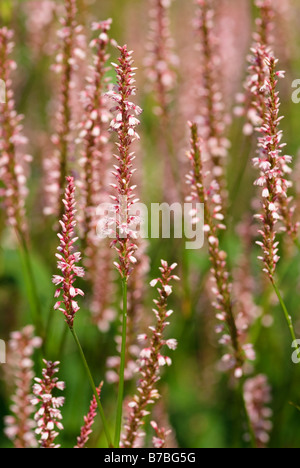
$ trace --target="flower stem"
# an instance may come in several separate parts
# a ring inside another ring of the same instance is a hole
[[[113,448],[107,421],[105,417],[104,411],[97,391],[93,378],[82,348],[80,342],[74,329],[70,327],[70,330],[77,346],[83,363],[94,395],[96,399],[99,411],[102,421],[104,429],[105,434],[109,448]]]
[[[275,278],[271,278],[271,281],[275,292],[277,296],[284,313],[293,341],[293,342],[298,343],[297,342],[295,331],[293,325],[292,318],[289,314],[286,306],[279,289],[274,279]],[[297,344],[297,349],[300,353],[300,349],[298,344]]]
[[[44,344],[45,336],[45,332],[43,324],[42,317],[41,306],[37,291],[37,287],[35,279],[31,262],[30,255],[27,243],[23,234],[20,230],[16,230],[17,237],[19,242],[20,251],[26,276],[28,291],[28,297],[30,304],[34,323],[35,323],[37,335],[41,337]]]
[[[117,412],[116,418],[115,437],[115,447],[119,449],[120,442],[122,419],[123,400],[124,394],[124,375],[125,369],[126,349],[127,327],[127,296],[128,288],[127,279],[123,278],[122,282],[123,292],[123,312],[122,335],[121,360],[120,364],[119,387],[118,393]]]

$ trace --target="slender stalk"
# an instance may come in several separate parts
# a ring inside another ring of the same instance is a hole
[[[120,443],[122,420],[122,415],[124,392],[124,374],[125,370],[126,350],[127,326],[127,300],[128,286],[127,279],[123,277],[122,281],[123,295],[123,312],[122,335],[121,360],[120,365],[119,385],[117,407],[116,423],[115,432],[115,447],[119,448]]]
[[[16,232],[19,243],[20,251],[23,262],[25,272],[28,286],[28,297],[30,304],[34,323],[35,323],[37,335],[42,338],[44,344],[45,336],[45,332],[42,319],[42,311],[40,302],[37,290],[36,280],[35,279],[31,262],[29,250],[23,233],[18,230]]]
[[[77,346],[84,366],[91,386],[94,395],[96,399],[98,408],[102,421],[106,438],[107,440],[108,445],[111,449],[113,447],[110,435],[110,433],[107,421],[104,412],[98,393],[95,384],[89,367],[79,340],[75,331],[72,327],[70,330]]]
[[[58,354],[59,358],[57,359],[61,361],[65,350],[68,334],[68,326],[66,323],[61,337]]]
[[[292,318],[289,314],[286,306],[279,289],[274,279],[275,278],[271,278],[271,281],[275,292],[277,296],[281,306],[290,331],[293,342],[297,344],[297,349],[299,353],[300,351],[299,345],[297,343],[297,342],[295,331],[293,325]]]

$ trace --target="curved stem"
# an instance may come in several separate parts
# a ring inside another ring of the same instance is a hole
[[[275,278],[271,278],[271,281],[275,292],[277,296],[281,306],[290,331],[293,342],[297,343],[297,341],[295,331],[293,325],[292,318],[289,314],[286,306],[279,289],[274,279]],[[300,349],[298,343],[297,345],[297,349],[300,353]]]
[[[117,410],[116,420],[115,435],[115,447],[119,448],[120,443],[122,420],[123,401],[124,395],[124,374],[125,370],[126,350],[127,326],[127,296],[128,286],[126,278],[123,278],[122,284],[123,290],[123,312],[122,335],[121,360],[120,366],[119,385],[118,395]]]
[[[94,395],[96,399],[99,411],[102,421],[106,438],[107,440],[108,445],[111,449],[113,447],[111,439],[107,421],[106,420],[103,408],[97,391],[93,378],[82,348],[80,342],[74,329],[70,328],[70,330],[77,346],[83,363]]]

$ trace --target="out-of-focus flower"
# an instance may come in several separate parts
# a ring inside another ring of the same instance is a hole
[[[19,332],[13,332],[10,339],[8,353],[8,363],[9,371],[14,377],[15,394],[12,398],[13,404],[11,408],[12,415],[5,417],[5,434],[13,443],[16,448],[35,448],[37,444],[34,432],[36,425],[33,419],[34,408],[31,402],[32,383],[34,376],[32,357],[35,349],[41,346],[41,339],[34,336],[34,330],[32,326],[28,326]]]
[[[9,224],[16,229],[20,233],[26,232],[25,207],[25,203],[28,192],[26,185],[27,165],[31,160],[31,156],[24,154],[23,147],[27,142],[27,138],[22,135],[22,116],[17,114],[15,108],[14,93],[12,87],[12,82],[11,73],[16,67],[15,62],[10,58],[13,48],[13,32],[5,27],[4,27],[0,29],[0,78],[1,82],[5,87],[5,96],[0,101],[0,180],[3,185],[0,189],[0,200],[3,200],[4,211]]]
[[[196,27],[200,40],[200,44],[201,70],[198,72],[199,76],[199,80],[196,91],[196,97],[199,110],[196,111],[195,121],[198,123],[203,141],[203,155],[204,161],[207,161],[213,178],[217,181],[220,192],[222,196],[222,205],[225,205],[226,191],[226,185],[224,175],[224,162],[228,154],[230,143],[226,136],[226,123],[225,108],[221,88],[219,82],[220,72],[219,68],[220,60],[214,21],[215,13],[210,0],[196,0],[197,10]]]
[[[198,129],[196,124],[190,124],[191,128],[191,150],[188,155],[192,165],[192,170],[187,177],[187,181],[191,188],[191,194],[188,200],[196,200],[204,205],[204,230],[207,236],[210,259],[212,266],[211,270],[213,282],[212,292],[215,299],[213,305],[217,311],[216,316],[220,324],[215,331],[222,334],[220,341],[221,345],[229,346],[229,352],[223,356],[222,363],[226,368],[235,370],[235,377],[240,378],[243,374],[243,365],[246,358],[251,360],[255,357],[250,344],[242,346],[240,338],[242,333],[238,329],[232,303],[232,287],[227,265],[227,255],[225,251],[221,250],[219,236],[222,229],[226,228],[223,223],[224,217],[221,213],[221,197],[219,192],[216,188],[218,183],[215,180],[207,190],[204,185],[204,179],[201,155],[201,143],[198,133]]]
[[[84,277],[84,269],[76,264],[81,260],[81,256],[80,252],[74,252],[74,244],[78,238],[74,238],[74,229],[76,225],[75,214],[76,214],[75,189],[74,180],[71,176],[67,178],[68,185],[65,192],[65,197],[63,201],[65,208],[65,213],[60,223],[62,230],[58,235],[60,242],[56,256],[58,260],[57,265],[63,275],[54,275],[52,280],[55,285],[60,287],[56,290],[55,297],[58,298],[62,296],[55,305],[54,309],[58,309],[65,315],[66,321],[70,329],[73,329],[75,315],[80,308],[75,297],[79,295],[84,296],[84,292],[80,289],[74,287],[74,283],[77,277]]]
[[[251,53],[248,57],[249,65],[247,78],[244,85],[245,93],[237,96],[238,105],[235,110],[235,114],[239,116],[246,115],[247,121],[244,127],[244,134],[250,136],[256,128],[260,126],[263,120],[265,112],[265,102],[264,97],[265,81],[268,71],[264,60],[266,55],[270,53],[270,48],[273,43],[273,38],[272,33],[274,26],[273,22],[274,18],[274,5],[272,1],[268,0],[256,0],[256,5],[259,9],[260,15],[256,20],[256,31],[253,35],[253,43],[251,49]]]
[[[270,419],[272,415],[272,411],[268,406],[271,401],[271,389],[268,383],[267,377],[264,375],[258,375],[253,378],[246,380],[244,387],[244,398],[247,411],[254,434],[258,448],[264,448],[270,440],[270,432],[272,428],[272,423]]]
[[[148,346],[141,351],[139,360],[140,370],[140,380],[138,384],[138,392],[128,404],[128,415],[122,438],[122,443],[125,448],[136,447],[137,442],[143,435],[139,429],[144,423],[144,417],[150,414],[148,410],[149,405],[153,405],[160,396],[156,386],[157,383],[160,378],[160,368],[166,365],[170,366],[172,362],[170,357],[161,354],[163,346],[168,345],[168,340],[165,340],[163,335],[165,329],[169,324],[168,320],[174,311],[168,310],[168,299],[172,291],[171,281],[180,279],[172,273],[176,267],[176,263],[170,266],[164,260],[160,268],[161,277],[151,282],[152,287],[158,286],[159,299],[154,301],[155,307],[154,311],[157,321],[156,326],[149,327],[152,335]],[[175,349],[175,340],[172,340],[173,344],[172,348]]]
[[[82,26],[78,25],[76,18],[77,11],[76,4],[76,0],[67,0],[64,2],[65,12],[65,17],[59,18],[62,26],[58,33],[58,37],[60,41],[59,51],[56,56],[56,62],[52,67],[53,71],[61,77],[60,84],[59,103],[55,121],[56,123],[56,132],[52,137],[52,141],[55,147],[55,149],[51,156],[44,160],[45,179],[46,203],[44,211],[46,215],[54,214],[59,215],[61,212],[61,197],[64,191],[66,177],[70,172],[69,168],[70,162],[70,149],[73,138],[72,131],[75,125],[73,119],[72,92],[74,87],[75,71],[78,70],[77,60],[83,60],[85,57],[85,52],[82,47]]]
[[[147,78],[154,89],[158,105],[156,109],[158,114],[164,114],[168,113],[168,108],[170,101],[170,92],[174,90],[177,78],[175,70],[178,65],[178,58],[173,51],[174,47],[174,42],[171,36],[170,29],[169,11],[171,4],[171,0],[150,0],[150,8],[149,12],[150,18],[150,29],[147,47],[147,54],[144,63],[147,73]]]
[[[35,415],[35,419],[37,424],[36,434],[40,436],[39,442],[42,448],[60,448],[60,445],[55,444],[55,440],[59,434],[57,430],[63,430],[63,426],[61,422],[62,418],[60,408],[64,405],[65,397],[55,397],[53,394],[54,390],[56,389],[61,391],[65,389],[65,383],[59,380],[55,375],[58,371],[59,362],[52,362],[44,360],[45,367],[42,372],[43,378],[35,378],[35,383],[33,387],[33,392],[35,396],[31,402],[34,405],[39,407]]]
[[[97,37],[93,39],[90,45],[95,51],[93,55],[93,64],[90,68],[90,76],[87,77],[87,82],[85,90],[81,94],[81,98],[84,108],[84,113],[79,128],[79,137],[77,142],[83,144],[81,161],[82,171],[82,194],[83,202],[81,207],[83,214],[83,235],[86,245],[93,241],[96,234],[96,209],[102,201],[102,194],[107,181],[107,146],[109,138],[109,134],[107,130],[107,123],[110,121],[111,115],[108,109],[107,99],[103,96],[105,91],[107,91],[108,81],[106,75],[109,69],[107,65],[109,57],[107,50],[110,41],[108,34],[111,26],[112,20],[107,20],[100,23],[93,23],[93,29],[97,31]]]

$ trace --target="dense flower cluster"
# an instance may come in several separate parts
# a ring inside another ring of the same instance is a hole
[[[85,448],[90,436],[92,433],[92,427],[94,423],[96,415],[97,415],[97,402],[95,396],[93,396],[87,416],[84,417],[84,424],[81,430],[80,436],[77,439],[77,444],[74,448],[81,449]],[[102,382],[98,388],[97,387],[97,392],[100,399],[101,390],[103,385],[103,383]]]
[[[244,396],[246,407],[254,434],[258,448],[264,448],[269,441],[270,437],[269,435],[272,428],[272,424],[270,420],[273,411],[266,405],[269,405],[271,401],[271,390],[265,375],[258,375],[253,378],[246,381],[244,385]]]
[[[283,131],[278,129],[282,118],[279,116],[280,106],[279,96],[277,90],[278,77],[284,77],[284,72],[275,70],[278,62],[272,55],[266,55],[264,61],[269,71],[264,83],[265,113],[262,125],[259,130],[261,134],[258,144],[258,157],[253,159],[254,166],[259,168],[260,172],[260,177],[256,180],[255,184],[262,188],[263,206],[263,213],[256,216],[262,221],[262,227],[260,233],[263,238],[262,242],[257,242],[263,248],[263,255],[261,259],[264,263],[264,271],[272,278],[276,269],[276,265],[279,260],[278,251],[278,243],[276,240],[276,226],[279,220],[283,221],[286,230],[294,237],[297,233],[298,225],[293,223],[293,216],[294,208],[289,206],[290,201],[287,197],[287,190],[291,186],[291,182],[286,179],[286,174],[290,172],[289,164],[291,163],[293,157],[283,154],[283,149],[286,145],[282,141]]]
[[[136,447],[136,441],[144,435],[138,430],[144,423],[144,419],[149,413],[148,409],[149,405],[153,405],[160,396],[158,391],[156,385],[160,378],[160,368],[166,365],[171,365],[171,358],[162,354],[162,347],[167,346],[170,350],[175,350],[178,342],[174,339],[164,339],[163,334],[165,329],[169,324],[168,320],[174,311],[168,310],[168,299],[172,292],[171,281],[180,279],[172,273],[177,264],[170,266],[163,260],[160,268],[161,277],[152,281],[150,286],[155,287],[159,285],[158,291],[159,295],[159,299],[154,301],[155,307],[154,311],[157,321],[156,326],[149,326],[152,336],[148,347],[144,348],[141,352],[139,361],[140,365],[140,380],[138,386],[138,392],[128,404],[128,415],[122,440],[124,448]],[[148,337],[144,334],[139,337],[141,342],[147,341]]]
[[[59,434],[57,431],[63,429],[63,426],[61,422],[62,418],[60,409],[64,404],[64,397],[53,397],[54,388],[61,391],[65,389],[65,383],[59,380],[55,375],[58,371],[59,362],[52,362],[44,360],[45,368],[42,373],[43,379],[35,378],[36,382],[33,387],[33,392],[35,396],[31,402],[34,405],[39,407],[35,415],[35,419],[37,424],[36,434],[40,436],[39,442],[42,448],[60,448],[60,445],[55,444],[55,440]]]
[[[28,191],[26,185],[27,164],[31,161],[31,156],[24,154],[23,146],[27,143],[27,139],[22,135],[22,126],[21,122],[23,117],[16,112],[15,105],[11,74],[16,67],[16,63],[10,58],[13,48],[13,32],[5,27],[0,29],[0,81],[1,92],[0,107],[0,180],[1,184],[0,191],[0,200],[3,200],[4,211],[10,225],[17,229],[20,234],[26,231],[25,210],[25,203]]]
[[[34,364],[32,358],[35,349],[41,347],[41,339],[34,336],[34,328],[31,326],[27,326],[21,332],[12,332],[9,344],[8,361],[9,373],[13,375],[15,392],[12,398],[13,404],[10,408],[13,415],[5,416],[5,434],[13,443],[15,448],[35,448],[37,444],[34,433],[34,428],[37,426],[31,416],[34,412],[34,408],[31,403],[32,382],[34,377],[34,373],[33,368]]]
[[[84,296],[83,290],[74,287],[74,283],[77,277],[84,277],[84,269],[75,265],[81,260],[81,254],[78,252],[74,252],[74,243],[78,240],[74,236],[74,229],[76,225],[75,214],[76,213],[75,190],[74,180],[71,176],[67,178],[68,185],[65,192],[65,197],[63,201],[65,208],[65,213],[60,223],[62,230],[58,235],[60,242],[56,256],[58,260],[57,264],[62,273],[62,276],[54,275],[53,282],[56,286],[62,285],[56,291],[55,298],[63,297],[55,305],[55,309],[59,309],[65,316],[68,326],[73,329],[74,318],[76,313],[80,308],[75,298],[79,295]]]
[[[115,167],[116,171],[112,174],[116,177],[116,184],[111,184],[118,194],[112,198],[115,202],[116,220],[116,238],[113,242],[119,257],[119,261],[116,266],[122,278],[128,280],[132,269],[132,264],[136,264],[136,259],[134,255],[136,248],[134,241],[137,236],[136,216],[131,216],[130,211],[131,206],[139,200],[135,198],[134,192],[135,186],[131,184],[132,178],[134,171],[132,167],[134,158],[134,154],[131,150],[132,143],[139,138],[136,129],[140,122],[137,117],[142,111],[140,107],[131,102],[129,98],[136,93],[134,74],[136,69],[132,67],[133,61],[132,56],[133,52],[128,50],[126,45],[118,48],[120,52],[119,64],[113,64],[117,73],[117,85],[114,90],[108,92],[107,94],[116,104],[112,110],[117,114],[111,122],[111,130],[117,132],[118,138],[117,146],[119,154],[115,156],[118,163]]]

